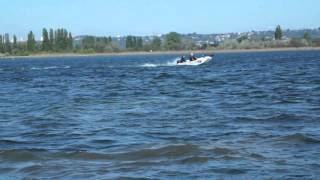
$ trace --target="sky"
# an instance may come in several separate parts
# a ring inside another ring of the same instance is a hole
[[[241,32],[255,30],[267,30],[274,29],[279,24],[285,29],[317,28],[320,27],[320,0],[1,0],[0,7],[0,33],[6,33],[15,34],[19,37],[26,36],[27,32],[31,30],[40,36],[43,27],[50,28],[56,28],[63,27],[71,31],[74,35],[96,35],[100,36],[133,35],[151,35],[162,34],[174,31],[181,33],[214,33]]]

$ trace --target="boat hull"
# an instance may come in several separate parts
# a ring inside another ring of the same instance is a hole
[[[199,65],[207,62],[211,60],[213,58],[209,56],[205,56],[207,57],[196,58],[198,59],[192,61],[188,60],[184,62],[180,63],[177,63],[177,65]]]

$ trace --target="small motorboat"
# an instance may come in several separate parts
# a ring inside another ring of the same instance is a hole
[[[204,56],[206,57],[202,57],[195,59],[197,60],[191,60],[193,61],[188,60],[181,62],[182,61],[177,61],[177,65],[199,65],[207,62],[211,60],[213,56]]]

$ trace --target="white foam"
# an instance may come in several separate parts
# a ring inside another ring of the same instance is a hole
[[[143,64],[142,67],[157,67],[157,64],[145,63],[147,64]]]
[[[71,67],[69,66],[59,66],[61,67],[57,66],[49,66],[45,67],[32,67],[31,70],[46,70],[53,69],[57,69],[61,68],[62,69],[67,69]]]
[[[178,64],[176,63],[178,59],[174,59],[174,60],[166,62],[167,63],[146,63],[140,66],[145,67],[154,67],[169,66],[175,66]]]

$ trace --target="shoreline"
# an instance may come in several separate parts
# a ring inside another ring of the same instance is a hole
[[[6,59],[39,58],[48,58],[53,57],[51,58],[58,57],[56,58],[63,57],[83,57],[116,56],[122,56],[155,55],[181,55],[186,54],[184,55],[190,54],[191,50],[182,50],[180,51],[160,51],[148,52],[144,51],[134,52],[122,52],[114,53],[116,52],[108,53],[98,53],[88,54],[66,53],[46,53],[32,54],[28,56],[0,56],[0,60],[2,59]],[[226,50],[222,49],[208,50],[196,50],[192,51],[196,54],[210,54],[231,53],[253,52],[275,52],[296,51],[320,51],[320,47],[310,47],[294,48],[289,47],[291,48],[275,48],[253,49],[230,49]]]

